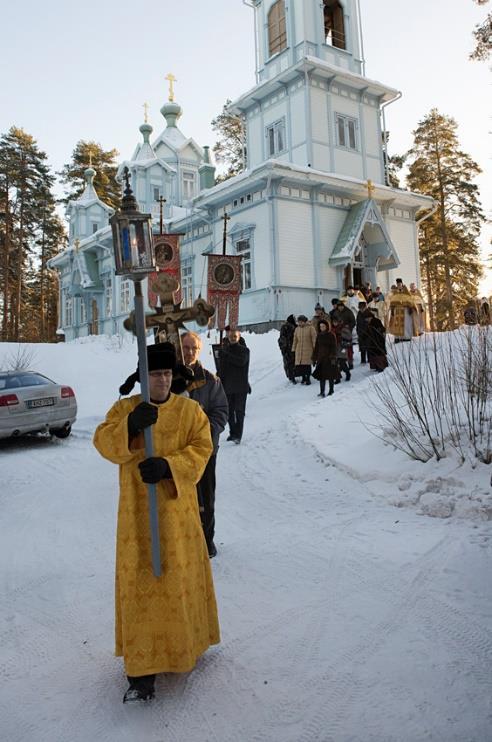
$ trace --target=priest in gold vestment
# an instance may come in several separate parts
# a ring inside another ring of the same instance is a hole
[[[394,337],[396,342],[408,341],[420,334],[418,314],[415,298],[410,292],[401,279],[397,279],[395,286],[387,297],[388,314],[387,312],[387,329]]]
[[[150,405],[137,395],[116,402],[95,432],[94,445],[102,456],[119,466],[120,493],[118,515],[116,555],[116,656],[123,656],[130,685],[123,701],[150,700],[154,695],[155,673],[191,671],[201,654],[210,646],[220,641],[216,603],[208,553],[198,510],[196,487],[213,449],[208,418],[195,401],[171,393],[172,371],[176,366],[175,352],[170,342],[148,347]],[[162,570],[160,578],[153,575],[147,492],[146,483],[156,482]],[[152,424],[154,456],[146,459],[142,430]],[[138,370],[120,387],[120,393],[127,395],[138,378]]]

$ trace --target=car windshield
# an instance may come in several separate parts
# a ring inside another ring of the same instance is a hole
[[[10,389],[33,386],[53,384],[54,382],[40,374],[28,372],[14,374],[0,375],[0,390],[5,389]]]

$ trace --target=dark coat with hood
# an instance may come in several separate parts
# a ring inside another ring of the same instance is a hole
[[[313,375],[317,380],[335,380],[337,377],[337,342],[335,334],[329,330],[318,332],[313,354],[313,360],[316,365]]]
[[[292,353],[292,347],[294,334],[297,322],[292,314],[287,319],[285,323],[281,326],[280,331],[278,342],[279,347],[283,355],[287,353]]]
[[[239,342],[235,343],[229,343],[221,347],[219,351],[219,364],[220,370],[219,374],[224,390],[227,395],[236,394],[246,394],[250,392],[249,379],[248,381],[250,352],[246,345]]]

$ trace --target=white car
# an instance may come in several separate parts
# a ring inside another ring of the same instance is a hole
[[[72,425],[76,418],[77,406],[74,392],[71,387],[58,384],[41,374],[30,371],[9,371],[0,373],[0,438],[14,437],[29,433],[46,432],[59,438],[64,438],[70,435]]]

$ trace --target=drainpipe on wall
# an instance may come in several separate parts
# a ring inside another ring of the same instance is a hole
[[[365,60],[363,43],[362,24],[360,5],[360,0],[357,0],[358,29],[359,41],[360,46],[361,64],[361,68],[362,76],[366,77],[365,76]]]
[[[252,8],[254,12],[254,28],[255,50],[255,69],[256,85],[259,81],[259,68],[258,49],[257,26],[257,20],[256,9],[255,5],[247,0],[243,0],[243,5]]]
[[[276,314],[276,287],[278,283],[277,270],[277,246],[276,231],[275,208],[273,195],[270,194],[271,184],[273,173],[273,166],[270,164],[270,170],[267,181],[266,188],[267,199],[270,205],[270,226],[271,234],[272,256],[271,266],[272,276],[271,284],[273,305],[272,310],[272,318],[273,320],[277,319]]]
[[[311,93],[310,92],[309,75],[307,69],[304,70],[305,90],[305,111],[307,127],[307,136],[306,134],[307,142],[307,154],[308,162],[306,163],[309,167],[313,166],[312,129]]]
[[[400,90],[396,97],[386,102],[381,105],[380,113],[382,114],[383,142],[385,159],[384,165],[385,167],[384,175],[385,173],[385,185],[389,184],[388,168],[389,166],[388,159],[388,154],[386,134],[385,107],[392,103],[397,101],[403,96]]]

